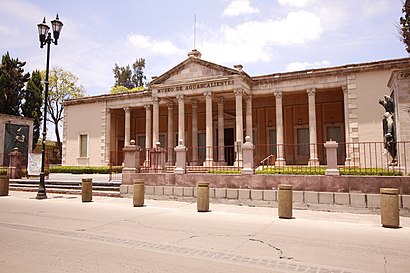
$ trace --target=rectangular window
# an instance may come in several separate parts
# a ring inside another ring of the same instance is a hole
[[[298,155],[301,156],[309,156],[309,128],[299,128],[297,129],[297,133]]]
[[[268,133],[269,135],[269,144],[270,154],[277,155],[277,139],[276,130],[273,129],[269,129]]]
[[[81,135],[80,136],[80,157],[87,157],[88,153],[87,149],[88,147],[88,135],[84,134],[83,134]]]

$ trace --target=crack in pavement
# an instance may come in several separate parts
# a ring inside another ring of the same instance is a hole
[[[279,248],[263,241],[263,240],[251,238],[247,240],[250,240],[248,241],[258,242],[266,245],[276,250],[277,252],[278,250],[279,258],[279,259],[283,259],[294,260],[294,258],[292,257],[288,257],[283,255],[283,251]]]

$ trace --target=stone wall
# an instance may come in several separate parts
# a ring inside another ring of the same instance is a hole
[[[268,190],[277,189],[279,184],[289,184],[293,185],[293,190],[298,191],[353,193],[357,192],[361,193],[376,194],[380,194],[380,188],[398,188],[400,193],[410,195],[410,177],[389,177],[367,176],[328,176],[320,175],[316,176],[312,175],[307,176],[295,175],[226,175],[204,174],[158,174],[139,173],[133,175],[129,183],[123,183],[123,186],[131,186],[132,180],[135,178],[143,179],[146,186],[166,186],[189,187],[195,187],[199,181],[204,181],[209,182],[209,187],[214,188],[243,189],[249,189]]]

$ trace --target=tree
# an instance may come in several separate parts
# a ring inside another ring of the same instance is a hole
[[[139,58],[134,62],[132,66],[133,68],[133,73],[132,80],[134,84],[134,87],[140,87],[145,85],[144,80],[146,80],[146,76],[144,75],[145,63],[145,59],[141,58]]]
[[[23,116],[35,119],[34,120],[33,127],[33,138],[32,149],[34,149],[40,136],[41,128],[42,114],[41,107],[42,109],[43,99],[42,95],[43,91],[43,86],[41,78],[41,74],[39,70],[35,70],[27,84],[26,89],[22,91],[22,102],[21,109]]]
[[[30,77],[30,73],[25,73],[23,68],[26,62],[22,62],[18,59],[12,59],[8,51],[6,54],[2,56],[2,60],[0,68],[0,113],[12,115],[20,115],[21,95],[22,91]]]
[[[85,94],[83,86],[78,84],[78,79],[75,75],[70,72],[64,70],[60,67],[54,67],[50,70],[49,79],[49,93],[48,98],[47,109],[48,113],[47,120],[54,124],[58,147],[61,154],[61,148],[62,148],[59,130],[59,123],[63,118],[63,112],[64,110],[63,101],[69,99],[83,97]],[[45,78],[45,71],[42,72],[42,77]]]
[[[113,70],[115,81],[115,86],[123,86],[129,89],[134,87],[132,83],[132,72],[128,64],[126,67],[119,67],[116,63],[115,66]]]
[[[132,65],[132,71],[129,65],[122,67],[115,63],[113,71],[115,80],[115,84],[110,93],[113,94],[124,92],[129,92],[138,91],[144,87],[146,78],[144,74],[145,64],[145,59],[139,57]],[[119,87],[126,87],[122,88]]]
[[[410,52],[410,0],[405,0],[403,4],[402,13],[403,11],[404,16],[400,18],[400,26],[399,28],[402,42],[406,45],[406,50],[409,54]]]

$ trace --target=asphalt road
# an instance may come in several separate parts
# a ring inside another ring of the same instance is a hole
[[[146,207],[132,208],[132,200],[128,198],[95,197],[92,203],[81,203],[81,196],[48,194],[49,198],[45,200],[35,200],[35,193],[25,192],[10,192],[9,196],[0,198],[0,272],[218,272],[400,272],[410,272],[410,217],[401,217],[401,229],[383,229],[380,224],[380,216],[376,215],[295,210],[293,220],[278,219],[276,208],[251,207],[222,204],[211,204],[211,212],[203,213],[196,212],[196,204],[187,202],[146,200]]]

